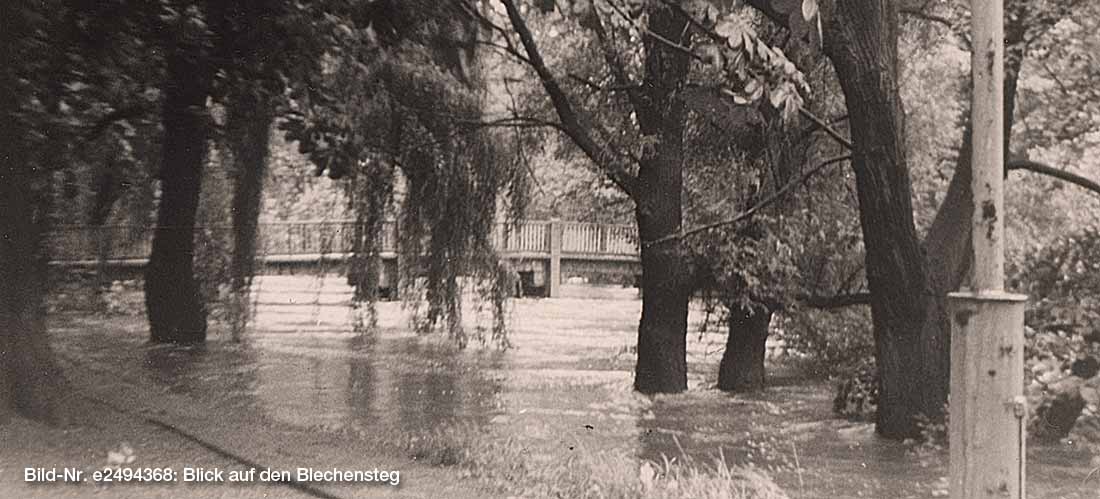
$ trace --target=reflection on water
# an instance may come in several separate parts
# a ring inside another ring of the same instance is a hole
[[[517,347],[506,352],[475,348],[457,352],[444,338],[411,335],[398,303],[379,304],[380,329],[367,336],[356,336],[349,326],[348,291],[340,278],[265,277],[257,280],[259,309],[254,332],[244,345],[214,340],[205,347],[182,348],[146,345],[143,326],[107,328],[77,321],[62,329],[61,352],[125,373],[141,364],[143,377],[175,393],[220,399],[291,425],[322,430],[352,430],[364,435],[417,435],[453,425],[471,425],[485,429],[494,438],[518,441],[531,455],[547,460],[566,459],[578,452],[617,450],[653,460],[690,458],[703,464],[720,458],[731,464],[749,464],[766,469],[796,497],[929,497],[947,471],[945,452],[916,456],[909,446],[876,438],[871,426],[831,419],[829,383],[792,375],[774,377],[767,392],[733,396],[709,388],[718,358],[714,345],[723,339],[692,336],[689,355],[691,391],[685,394],[647,397],[631,391],[635,331],[640,305],[633,290],[599,289],[600,299],[517,300],[511,318],[511,342]],[[1032,447],[1028,466],[1031,497],[1100,497],[1096,488],[1081,485],[1089,470],[1087,452],[1070,446]],[[583,287],[566,291],[584,294]]]

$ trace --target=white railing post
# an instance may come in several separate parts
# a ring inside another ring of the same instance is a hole
[[[546,277],[546,290],[547,296],[552,298],[559,297],[561,292],[561,263],[563,232],[563,225],[560,219],[556,218],[552,218],[549,225],[549,240],[550,246],[549,271]]]

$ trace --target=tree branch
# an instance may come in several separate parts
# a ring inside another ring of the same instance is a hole
[[[665,242],[679,240],[697,234],[725,226],[739,223],[750,218],[763,209],[775,203],[795,187],[802,184],[829,165],[849,160],[851,156],[845,155],[828,159],[804,173],[797,179],[793,180],[774,193],[760,201],[748,209],[730,218],[681,231],[649,241],[642,241],[642,247],[648,247]]]
[[[618,187],[631,196],[636,192],[636,178],[625,168],[618,164],[615,153],[596,143],[590,133],[590,127],[586,127],[556,79],[546,65],[530,30],[521,15],[513,0],[501,0],[507,12],[508,17],[528,57],[530,66],[534,69],[560,118],[562,131],[573,140],[576,144]]]
[[[810,307],[826,310],[846,307],[856,305],[870,305],[872,295],[868,292],[846,294],[831,296],[802,295],[796,296],[796,300]]]
[[[927,12],[926,8],[922,5],[921,7],[903,7],[899,9],[899,13],[905,15],[944,26],[949,30],[955,28],[950,19],[943,16]]]
[[[625,65],[615,52],[602,20],[597,12],[592,12],[595,19],[592,28],[600,45],[603,56],[617,87],[625,88],[628,99],[636,113],[642,113],[641,107],[643,103],[639,90],[640,86],[630,80],[626,72]],[[616,7],[613,3],[611,7]]]
[[[840,144],[850,151],[854,148],[852,142],[843,136],[826,122],[814,114],[803,107],[799,107],[799,112],[800,114],[815,124],[817,129],[821,129]]]
[[[1021,159],[1008,161],[1005,166],[1005,171],[1021,170],[1025,170],[1053,177],[1089,190],[1095,194],[1100,195],[1100,183],[1076,174],[1039,162]]]

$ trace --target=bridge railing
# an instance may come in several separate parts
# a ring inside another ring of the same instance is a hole
[[[638,253],[637,231],[633,226],[553,221],[522,221],[514,224],[498,224],[491,237],[494,245],[501,254],[596,256],[636,257]],[[149,258],[153,229],[134,225],[92,226],[61,225],[54,228],[48,236],[48,243],[53,252],[52,259],[59,262],[75,262],[103,260],[139,260]],[[278,256],[340,254],[352,252],[357,227],[353,220],[325,221],[261,222],[258,227],[257,255]],[[391,253],[397,251],[397,224],[388,220],[382,230],[382,253]],[[229,227],[196,227],[196,237],[231,237]],[[553,238],[554,230],[560,231],[559,239]],[[553,247],[556,241],[561,247]]]
[[[524,221],[516,224],[497,224],[492,240],[493,246],[502,254],[514,253],[544,253],[549,254],[551,250],[550,231],[551,222],[541,221]]]
[[[259,224],[257,252],[262,255],[298,255],[348,253],[353,250],[357,224],[353,221],[342,220],[340,221],[311,221],[265,222]],[[381,252],[395,252],[397,245],[396,223],[389,221],[383,223]]]
[[[577,222],[562,222],[562,254],[610,255],[637,255],[639,251],[637,232],[635,226],[625,225],[600,224]]]

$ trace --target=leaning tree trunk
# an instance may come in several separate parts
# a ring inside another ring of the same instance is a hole
[[[230,102],[227,121],[233,158],[233,190],[232,211],[233,247],[230,270],[234,307],[232,321],[232,333],[234,340],[239,340],[247,325],[250,314],[250,291],[255,268],[258,222],[267,167],[271,129],[274,118],[269,104],[261,97],[248,96],[242,93]]]
[[[718,389],[725,391],[744,392],[762,389],[765,385],[765,366],[766,343],[773,311],[768,308],[761,309],[734,306],[729,308],[727,345],[719,366]]]
[[[638,110],[638,123],[643,136],[656,139],[655,144],[645,149],[638,174],[637,191],[634,195],[639,236],[642,241],[652,241],[675,233],[681,229],[682,215],[684,105],[674,94],[683,83],[689,67],[688,57],[648,35],[644,39],[646,54],[646,79],[643,89],[644,106]],[[642,278],[642,314],[639,326],[635,389],[644,393],[679,392],[687,389],[686,346],[687,321],[690,284],[679,240],[673,240],[651,245],[643,245],[641,252]],[[668,39],[678,41],[686,37],[685,20],[667,8],[659,6],[650,10],[649,27],[651,31]]]
[[[871,303],[880,387],[876,429],[881,435],[891,438],[919,437],[918,416],[923,415],[935,419],[941,418],[944,396],[940,387],[948,380],[948,373],[938,362],[944,338],[943,331],[934,339],[922,338],[926,302],[924,261],[913,219],[910,182],[904,147],[904,119],[897,81],[897,35],[898,15],[896,3],[870,0],[842,0],[837,2],[836,17],[827,33],[825,50],[834,64],[847,104],[854,147],[852,161],[856,176],[868,282],[872,297]]]
[[[182,48],[170,48],[167,63],[167,75],[162,112],[163,134],[162,164],[160,173],[161,193],[150,258],[145,273],[145,299],[152,341],[160,343],[198,343],[206,340],[207,314],[193,270],[194,240],[193,236],[201,187],[202,170],[207,151],[207,115],[206,108],[208,73],[202,61]]]

